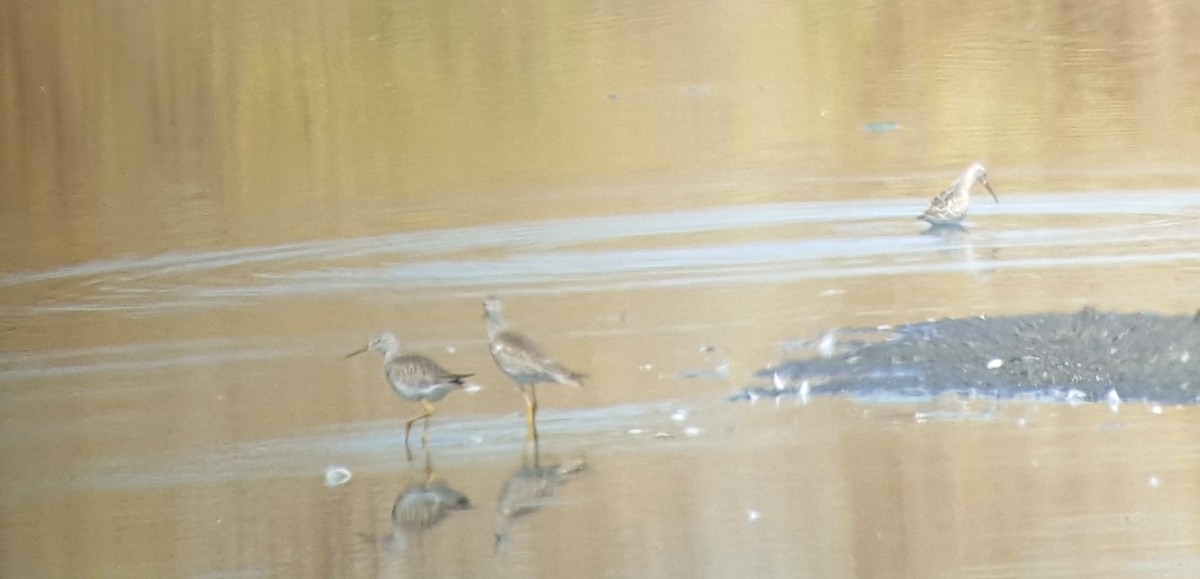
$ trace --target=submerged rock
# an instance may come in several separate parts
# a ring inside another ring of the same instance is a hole
[[[833,355],[786,361],[758,374],[776,381],[781,374],[793,382],[810,379],[813,392],[880,393],[904,396],[927,396],[950,392],[970,392],[1000,396],[1046,396],[1065,399],[1070,391],[1091,401],[1104,400],[1113,388],[1125,399],[1173,403],[1196,402],[1200,397],[1200,357],[1190,353],[1200,353],[1200,314],[1171,316],[1149,313],[1102,313],[1087,307],[1076,314],[1046,313],[990,318],[944,319],[898,326],[889,334],[871,340],[843,341]],[[748,388],[732,397],[736,399],[795,394],[795,389]],[[847,329],[838,332],[851,335],[859,330]]]

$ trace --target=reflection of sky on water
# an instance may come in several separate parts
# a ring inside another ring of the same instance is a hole
[[[745,205],[674,212],[547,220],[249,248],[101,261],[42,271],[0,275],[0,289],[22,293],[6,306],[7,313],[129,311],[152,314],[156,311],[242,305],[254,299],[282,296],[306,296],[386,290],[410,290],[422,296],[437,292],[477,292],[518,284],[512,293],[568,292],[914,274],[1018,268],[1033,269],[1164,263],[1197,259],[1200,234],[1189,215],[1200,215],[1200,191],[1006,195],[1000,204],[980,204],[973,213],[975,225],[958,236],[916,236],[923,225],[908,221],[921,208],[918,200]],[[45,283],[52,290],[31,304],[27,284]],[[616,242],[637,247],[605,247]]]
[[[140,459],[123,458],[111,459],[97,458],[69,484],[77,488],[138,488],[310,475],[318,483],[327,462],[352,464],[355,477],[362,473],[388,473],[418,465],[398,459],[397,448],[402,426],[397,420],[363,421],[319,429],[293,437],[251,441]],[[540,435],[554,438],[556,444],[603,447],[610,450],[649,445],[662,449],[670,445],[700,443],[687,437],[655,438],[654,433],[663,429],[672,430],[669,414],[676,406],[669,402],[662,401],[593,408],[544,410],[538,414]],[[524,423],[507,415],[462,417],[440,424],[433,435],[435,456],[446,463],[507,460],[508,455],[525,447]],[[715,399],[714,405],[726,403]]]

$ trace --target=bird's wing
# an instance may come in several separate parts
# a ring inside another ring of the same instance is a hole
[[[472,374],[455,374],[446,370],[430,358],[417,355],[406,355],[394,359],[388,367],[388,373],[389,377],[413,386],[422,387],[443,383],[461,384],[462,380]]]
[[[524,335],[510,331],[505,331],[497,335],[491,346],[494,357],[501,363],[502,369],[511,374],[535,374],[544,373],[552,376],[559,381],[576,382],[583,376],[566,368],[552,358],[534,342]]]
[[[928,208],[924,214],[928,216],[943,216],[953,214],[957,211],[959,189],[962,188],[958,182],[954,182],[948,187],[932,199]]]

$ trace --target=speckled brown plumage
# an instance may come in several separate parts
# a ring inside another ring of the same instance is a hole
[[[927,221],[934,225],[958,223],[966,216],[969,205],[971,188],[975,182],[981,183],[998,203],[999,201],[987,180],[987,169],[981,162],[974,162],[948,187],[936,196],[931,202],[928,208],[919,218]]]

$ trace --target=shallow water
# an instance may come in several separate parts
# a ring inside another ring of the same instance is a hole
[[[1104,2],[1077,14],[1053,4],[1002,3],[959,14],[864,3],[718,7],[384,4],[369,1],[305,7],[270,3],[162,4],[147,12],[117,12],[103,6],[2,5],[0,153],[0,575],[17,577],[732,576],[934,577],[1195,576],[1200,568],[1200,448],[1194,407],[1047,403],[979,399],[871,400],[832,397],[728,402],[760,369],[807,351],[828,329],[899,324],[928,318],[1078,310],[1195,312],[1200,291],[1200,132],[1193,98],[1200,88],[1191,5],[1139,8]],[[541,387],[539,465],[586,461],[586,467],[530,490],[521,399],[488,356],[480,300],[491,292],[505,298],[507,316],[565,363],[590,375],[585,388]],[[342,358],[384,327],[455,372],[474,372],[482,392],[451,395],[436,406],[429,453],[404,458],[403,420],[418,410],[387,389],[376,357]],[[915,216],[973,158],[985,158],[1000,201],[976,197],[966,230],[926,236]],[[431,474],[471,500],[425,529],[392,528],[392,505],[409,485],[424,482]],[[325,470],[340,465],[353,473],[346,485],[325,487]]]

